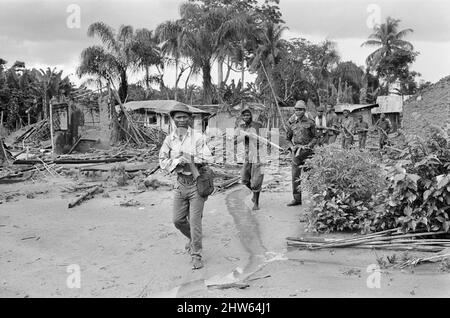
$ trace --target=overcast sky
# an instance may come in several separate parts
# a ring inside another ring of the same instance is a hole
[[[130,24],[137,28],[145,27],[153,30],[162,21],[178,19],[178,7],[182,0],[34,0],[0,0],[0,57],[7,60],[9,66],[17,60],[24,61],[27,67],[56,67],[63,70],[66,75],[75,73],[82,49],[99,41],[86,36],[86,30],[92,22],[103,21],[117,29],[122,24]],[[371,32],[371,22],[391,16],[402,20],[400,28],[414,28],[414,33],[407,38],[421,54],[412,68],[421,73],[424,80],[435,82],[441,78],[450,74],[450,1],[444,0],[411,1],[405,0],[281,0],[280,5],[284,20],[289,29],[284,33],[284,38],[303,37],[315,42],[322,41],[327,38],[336,41],[338,50],[343,61],[351,60],[359,65],[364,65],[365,59],[372,49],[359,47]],[[71,4],[77,4],[80,9],[80,24],[78,29],[77,24],[68,27],[67,21],[76,21],[70,18],[73,11]],[[168,70],[165,81],[173,85],[173,70]],[[71,79],[77,83],[81,81],[71,75]]]

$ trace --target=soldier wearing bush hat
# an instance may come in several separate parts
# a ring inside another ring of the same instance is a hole
[[[306,116],[306,105],[304,101],[300,100],[294,105],[295,117],[289,121],[286,128],[286,136],[287,142],[292,153],[292,181],[293,201],[288,204],[288,206],[294,206],[302,204],[302,198],[300,188],[300,183],[299,179],[301,175],[302,168],[300,167],[304,165],[306,159],[312,156],[313,152],[313,148],[317,141],[315,122]]]
[[[175,227],[189,240],[184,249],[191,254],[192,260],[192,269],[198,269],[203,267],[202,254],[202,218],[204,206],[207,197],[202,194],[199,187],[200,174],[199,171],[204,171],[206,164],[213,162],[213,158],[207,145],[205,137],[200,133],[193,130],[190,126],[192,118],[192,113],[187,105],[180,103],[173,106],[169,113],[174,122],[176,127],[165,139],[161,147],[159,155],[159,161],[161,169],[169,173],[173,173],[177,175],[176,187],[174,187],[173,208],[173,222]]]

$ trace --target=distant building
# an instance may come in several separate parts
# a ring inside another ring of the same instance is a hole
[[[402,117],[403,111],[403,100],[402,96],[398,95],[391,95],[387,96],[379,96],[377,99],[377,104],[380,106],[372,109],[373,120],[376,122],[380,117],[380,113],[384,113],[391,123],[393,131],[397,131],[401,126]]]
[[[173,122],[168,114],[175,104],[184,104],[174,100],[147,100],[145,101],[131,101],[124,104],[125,109],[131,113],[132,113],[134,119],[145,127],[157,127],[167,133],[171,132],[173,128]],[[205,130],[210,113],[192,106],[187,105],[193,114],[193,128],[203,131]]]
[[[377,105],[379,104],[340,104],[335,106],[335,112],[341,119],[343,111],[346,109],[350,111],[350,116],[351,116],[356,120],[359,115],[363,115],[363,120],[369,124],[371,127],[375,122],[373,119],[372,112],[370,111],[379,106]]]

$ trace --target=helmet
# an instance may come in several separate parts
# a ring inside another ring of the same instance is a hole
[[[189,115],[192,115],[192,113],[188,106],[184,104],[180,103],[179,103],[175,105],[174,105],[170,111],[169,113],[170,117],[173,117],[176,112],[181,112],[185,113]]]
[[[306,111],[306,105],[304,101],[302,100],[298,100],[300,101],[297,101],[294,107],[294,109],[305,109]]]
[[[322,106],[319,106],[317,109],[318,113],[320,111],[324,112],[325,110],[326,109]]]
[[[250,109],[251,108],[246,107],[245,108],[241,110],[241,115],[243,115],[245,113],[250,113],[251,116],[252,114],[252,113]]]

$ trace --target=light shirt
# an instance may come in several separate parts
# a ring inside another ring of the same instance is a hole
[[[162,144],[159,155],[159,161],[161,169],[171,173],[174,171],[188,175],[191,174],[188,164],[180,164],[181,158],[177,158],[180,153],[186,154],[194,157],[194,163],[213,163],[214,160],[210,150],[206,142],[206,136],[197,130],[194,130],[189,127],[185,135],[181,136],[178,135],[178,129],[176,129],[167,136]]]

